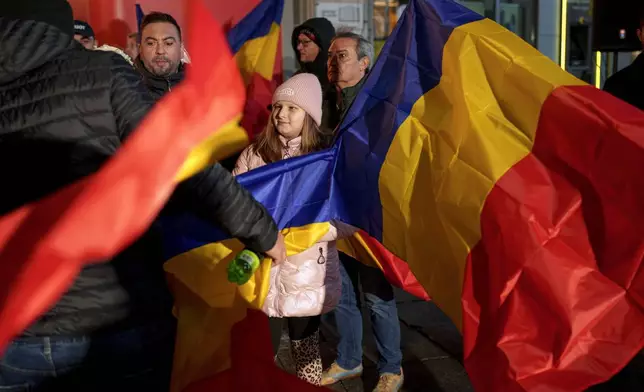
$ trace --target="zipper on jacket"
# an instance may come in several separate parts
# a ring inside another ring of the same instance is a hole
[[[323,248],[321,247],[319,247],[320,256],[318,257],[317,262],[320,265],[324,264],[326,260],[323,254]]]
[[[171,92],[171,84],[169,79],[166,79],[166,80],[168,87],[168,92]]]

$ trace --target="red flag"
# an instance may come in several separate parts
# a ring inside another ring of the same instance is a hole
[[[641,268],[644,252],[642,233],[644,183],[639,176],[644,163],[644,118],[641,111],[591,86],[565,87],[555,88],[542,106],[537,134],[532,152],[506,172],[494,186],[481,213],[481,240],[469,254],[463,292],[465,364],[469,375],[478,390],[511,392],[536,391],[580,391],[611,378],[644,347],[644,281]]]
[[[241,112],[244,102],[244,87],[226,40],[211,14],[200,0],[189,1],[190,24],[188,33],[196,47],[192,51],[193,64],[184,83],[158,104],[114,157],[97,173],[71,185],[42,200],[23,207],[0,219],[0,345],[1,349],[41,314],[53,305],[69,286],[82,266],[91,260],[108,260],[126,247],[145,231],[170,195],[176,183],[175,178],[190,151],[216,130],[235,119]],[[207,50],[198,50],[198,43],[205,41],[210,45]]]
[[[244,391],[253,392],[307,392],[326,391],[326,388],[317,387],[295,377],[278,368],[274,362],[267,316],[259,311],[249,309],[245,318],[234,326],[231,332],[231,346],[230,350],[231,366],[228,370],[221,372],[210,378],[192,384],[182,392]]]

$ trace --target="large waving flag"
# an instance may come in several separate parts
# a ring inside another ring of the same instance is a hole
[[[268,121],[270,112],[269,107],[274,90],[283,81],[281,22],[284,6],[284,0],[260,0],[253,10],[249,13],[228,31],[228,41],[237,61],[240,70],[247,88],[247,98],[242,125],[246,130],[251,140],[262,131]]]
[[[269,210],[286,233],[290,254],[310,245],[324,233],[330,220],[337,219],[365,230],[361,233],[401,258],[388,260],[393,264],[405,260],[426,291],[464,332],[466,368],[477,391],[581,391],[616,374],[644,345],[644,278],[639,269],[644,253],[644,177],[638,176],[644,161],[644,115],[640,111],[572,77],[509,31],[450,0],[412,0],[382,51],[372,71],[340,127],[340,137],[330,150],[267,165],[238,178]],[[242,246],[190,215],[164,222],[169,236],[168,252],[175,256],[165,267],[202,308],[190,307],[193,340],[183,348],[207,350],[197,359],[186,349],[184,362],[209,368],[241,342],[216,336],[217,316],[229,312],[244,321],[248,307],[260,308],[267,289],[268,261],[249,283],[239,288],[225,282],[224,265]],[[206,343],[225,346],[210,351]]]

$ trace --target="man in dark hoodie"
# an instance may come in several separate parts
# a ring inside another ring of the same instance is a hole
[[[325,18],[318,17],[316,18],[311,18],[295,28],[292,34],[292,45],[297,55],[299,66],[299,70],[295,73],[311,73],[317,76],[323,89],[329,84],[327,73],[327,53],[332,39],[335,35],[335,29],[331,22]]]
[[[644,111],[644,53],[640,53],[632,64],[613,75],[607,79],[603,89],[611,94]],[[640,27],[635,31],[642,44],[644,50],[644,5],[640,12]]]
[[[72,9],[66,0],[0,1],[0,168],[0,182],[3,186],[0,196],[0,216],[23,205],[36,201],[100,169],[135,129],[154,102],[137,73],[123,57],[113,52],[87,51],[74,38]],[[26,391],[168,391],[171,370],[176,322],[171,315],[172,300],[162,267],[164,260],[158,226],[154,224],[143,236],[113,259],[89,265],[82,269],[69,289],[54,306],[31,325],[0,354],[0,391]],[[203,219],[220,226],[256,252],[263,252],[276,259],[286,259],[283,241],[272,218],[221,166],[215,165],[179,184],[167,207],[179,211],[191,211]],[[0,264],[15,261],[0,258]]]

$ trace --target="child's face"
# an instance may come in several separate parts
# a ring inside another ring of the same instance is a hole
[[[284,101],[278,101],[273,105],[272,114],[272,119],[275,127],[279,133],[281,135],[288,140],[295,138],[301,135],[303,128],[306,113],[302,108],[290,102]]]

